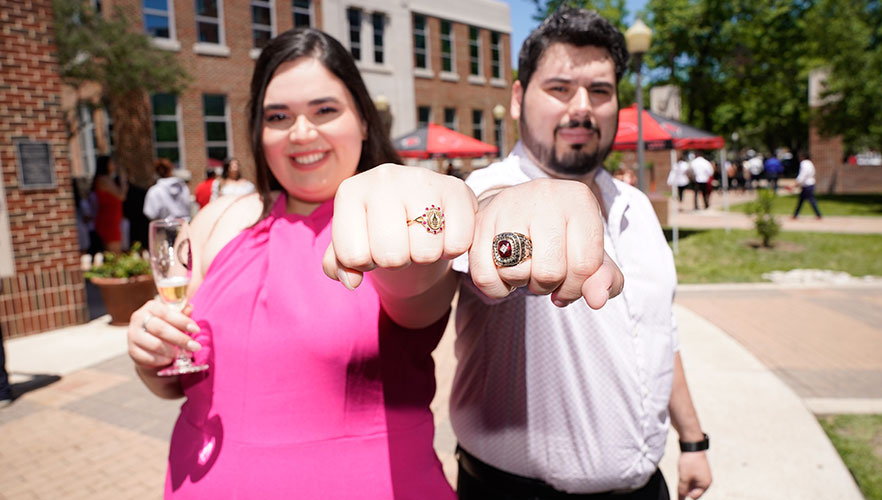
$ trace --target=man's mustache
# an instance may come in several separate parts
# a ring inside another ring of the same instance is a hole
[[[575,128],[582,128],[587,129],[593,131],[599,138],[601,134],[600,129],[590,120],[570,120],[569,122],[562,124],[558,124],[555,129],[555,134],[559,131],[564,129]]]

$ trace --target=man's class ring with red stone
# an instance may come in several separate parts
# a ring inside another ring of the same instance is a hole
[[[443,230],[445,223],[445,217],[440,207],[437,207],[432,204],[430,207],[426,207],[425,211],[422,215],[407,221],[408,226],[414,223],[418,223],[423,225],[427,232],[433,234],[437,234]]]
[[[504,232],[496,235],[493,239],[493,258],[497,267],[513,267],[529,259],[532,255],[532,244],[530,239],[523,234],[515,232]]]

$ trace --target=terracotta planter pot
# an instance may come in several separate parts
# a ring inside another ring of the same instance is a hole
[[[107,311],[111,317],[111,325],[128,325],[131,314],[149,300],[153,298],[157,293],[152,275],[143,275],[130,278],[110,278],[96,277],[90,279],[99,289]]]

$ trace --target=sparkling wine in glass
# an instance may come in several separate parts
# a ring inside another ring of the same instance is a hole
[[[182,310],[187,303],[187,291],[191,274],[191,252],[188,234],[188,224],[185,218],[167,218],[150,222],[149,229],[149,246],[150,260],[154,278],[160,298],[164,303],[178,311]],[[199,372],[208,369],[208,364],[195,364],[185,351],[178,349],[175,360],[172,365],[157,372],[161,376],[168,376]]]

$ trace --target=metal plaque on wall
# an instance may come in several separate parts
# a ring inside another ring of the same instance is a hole
[[[56,187],[55,169],[50,142],[44,141],[34,141],[21,138],[13,140],[15,147],[19,178],[19,188],[24,189],[39,189]]]

